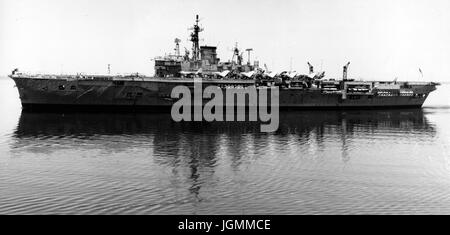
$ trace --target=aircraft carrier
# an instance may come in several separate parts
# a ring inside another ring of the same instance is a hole
[[[347,78],[348,62],[343,68],[343,77],[338,79],[327,79],[323,71],[318,72],[314,71],[314,67],[308,62],[309,69],[308,73],[304,74],[293,71],[270,71],[265,64],[261,67],[258,61],[250,61],[250,55],[253,49],[249,48],[242,51],[236,45],[232,51],[232,55],[230,60],[223,62],[217,56],[217,47],[211,46],[200,46],[199,33],[203,31],[197,15],[195,23],[191,30],[190,39],[192,46],[191,50],[185,49],[184,55],[180,51],[180,40],[175,38],[175,51],[168,55],[154,58],[155,75],[150,77],[137,73],[125,75],[110,75],[108,66],[108,74],[102,75],[77,74],[71,75],[30,74],[14,69],[9,76],[14,80],[18,89],[23,109],[47,109],[54,110],[67,109],[72,110],[81,109],[98,110],[102,109],[121,110],[159,110],[159,108],[170,108],[178,99],[171,97],[172,89],[179,85],[184,85],[193,89],[195,78],[201,78],[203,87],[214,85],[222,89],[255,87],[258,92],[262,89],[279,88],[279,108],[308,109],[361,109],[384,108],[418,108],[422,106],[430,93],[435,90],[438,83],[428,82],[370,81],[361,81]],[[244,62],[244,53],[248,55],[248,60]]]

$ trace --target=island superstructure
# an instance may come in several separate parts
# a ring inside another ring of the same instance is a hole
[[[175,39],[175,48],[172,54],[154,58],[155,76],[145,76],[137,73],[126,75],[91,75],[85,74],[67,75],[33,74],[23,73],[16,69],[8,76],[14,80],[18,89],[23,109],[35,109],[48,108],[53,110],[86,108],[96,110],[103,108],[115,110],[123,109],[138,110],[150,110],[171,107],[178,99],[171,97],[171,90],[178,85],[184,85],[192,88],[196,77],[202,77],[203,87],[214,85],[222,89],[255,87],[258,91],[275,87],[279,88],[279,107],[301,109],[398,108],[421,107],[430,93],[435,90],[438,83],[430,82],[370,81],[358,81],[347,78],[348,62],[343,68],[343,76],[339,79],[325,79],[325,72],[315,72],[313,67],[308,61],[309,73],[303,74],[293,71],[271,72],[264,64],[262,68],[257,60],[250,62],[251,47],[242,52],[236,44],[233,51],[231,60],[224,62],[217,56],[217,47],[204,45],[200,46],[200,32],[204,30],[199,25],[198,14],[195,23],[191,29],[190,40],[193,46],[190,51],[186,49],[183,56],[180,51],[180,39]],[[244,53],[248,53],[248,60],[244,62]]]

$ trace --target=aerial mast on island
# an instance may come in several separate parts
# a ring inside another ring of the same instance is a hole
[[[196,21],[195,25],[191,28],[188,30],[193,30],[192,34],[191,32],[191,37],[190,42],[191,40],[193,44],[192,53],[193,53],[192,58],[194,60],[199,60],[200,49],[199,46],[199,32],[201,32],[204,30],[198,25],[199,21],[199,17],[200,16],[196,15]]]

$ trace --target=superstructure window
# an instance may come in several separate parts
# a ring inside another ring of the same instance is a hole
[[[59,85],[58,89],[61,90],[65,90],[65,85]]]

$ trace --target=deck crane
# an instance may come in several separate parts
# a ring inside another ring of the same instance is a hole
[[[347,74],[348,68],[350,64],[350,62],[347,63],[347,64],[343,66],[343,81],[346,81],[347,79]]]
[[[307,63],[309,67],[309,74],[315,73],[314,72],[314,67],[309,63],[311,62],[307,62]]]

